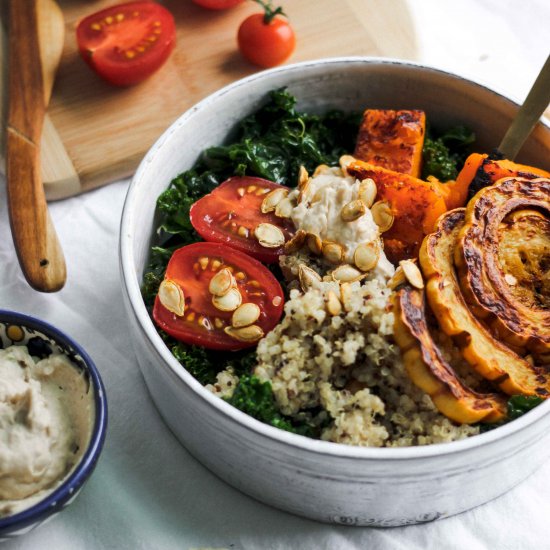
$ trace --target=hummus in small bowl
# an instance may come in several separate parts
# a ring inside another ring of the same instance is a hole
[[[106,401],[104,388],[96,368],[87,354],[76,343],[53,327],[32,317],[12,312],[0,311],[0,540],[29,531],[71,502],[93,470],[102,448],[106,429]]]

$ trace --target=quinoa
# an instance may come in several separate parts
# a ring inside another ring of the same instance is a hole
[[[283,320],[259,342],[257,350],[258,363],[253,372],[262,380],[270,381],[277,406],[283,414],[295,419],[313,410],[323,410],[330,420],[321,432],[321,439],[345,444],[378,447],[421,445],[458,440],[479,433],[479,427],[455,424],[437,411],[430,397],[412,383],[404,368],[399,349],[393,340],[394,318],[387,281],[380,277],[340,285],[325,275],[329,267],[304,252],[281,258],[281,266],[287,278],[291,279],[291,289]],[[293,281],[300,263],[306,263],[325,278],[303,293]],[[331,315],[325,307],[330,291],[339,296],[343,306],[340,315]]]

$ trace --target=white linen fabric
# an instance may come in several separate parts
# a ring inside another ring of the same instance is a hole
[[[74,337],[90,354],[100,370],[106,386],[109,405],[109,429],[104,451],[97,469],[77,500],[49,523],[3,546],[7,549],[196,549],[200,548],[249,549],[440,549],[537,549],[550,548],[550,463],[546,465],[519,486],[495,501],[455,517],[428,524],[389,529],[355,528],[325,525],[289,515],[259,503],[231,488],[191,457],[166,428],[148,395],[132,349],[127,317],[123,306],[118,257],[118,228],[128,181],[122,181],[81,196],[50,204],[50,211],[67,259],[68,279],[64,290],[50,295],[38,293],[29,288],[18,266],[9,228],[4,180],[0,178],[0,307],[34,315],[50,322]],[[415,59],[446,68],[506,92],[520,100],[524,98],[549,53],[550,3],[545,0],[408,0],[420,51]],[[365,9],[376,9],[376,1],[365,0]]]

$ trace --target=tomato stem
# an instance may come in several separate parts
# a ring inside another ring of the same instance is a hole
[[[269,25],[276,15],[281,15],[287,17],[283,10],[281,6],[274,8],[272,4],[271,0],[252,0],[264,8],[264,18],[263,20],[266,25]]]

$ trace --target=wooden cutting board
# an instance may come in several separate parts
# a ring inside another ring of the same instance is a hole
[[[196,102],[223,86],[259,70],[241,58],[236,46],[236,32],[241,21],[248,15],[259,10],[259,5],[247,1],[233,9],[219,12],[201,9],[189,0],[167,0],[162,3],[174,14],[177,26],[177,46],[166,65],[150,79],[135,87],[122,89],[109,86],[98,78],[78,55],[75,38],[76,23],[82,17],[117,2],[102,0],[59,0],[66,22],[65,45],[43,134],[42,149],[43,178],[47,197],[51,200],[71,196],[131,175],[150,146],[175,119]],[[281,0],[297,36],[297,49],[287,63],[333,56],[362,55],[415,59],[417,50],[412,24],[404,0]],[[5,67],[2,57],[5,46],[0,49],[0,67]]]

